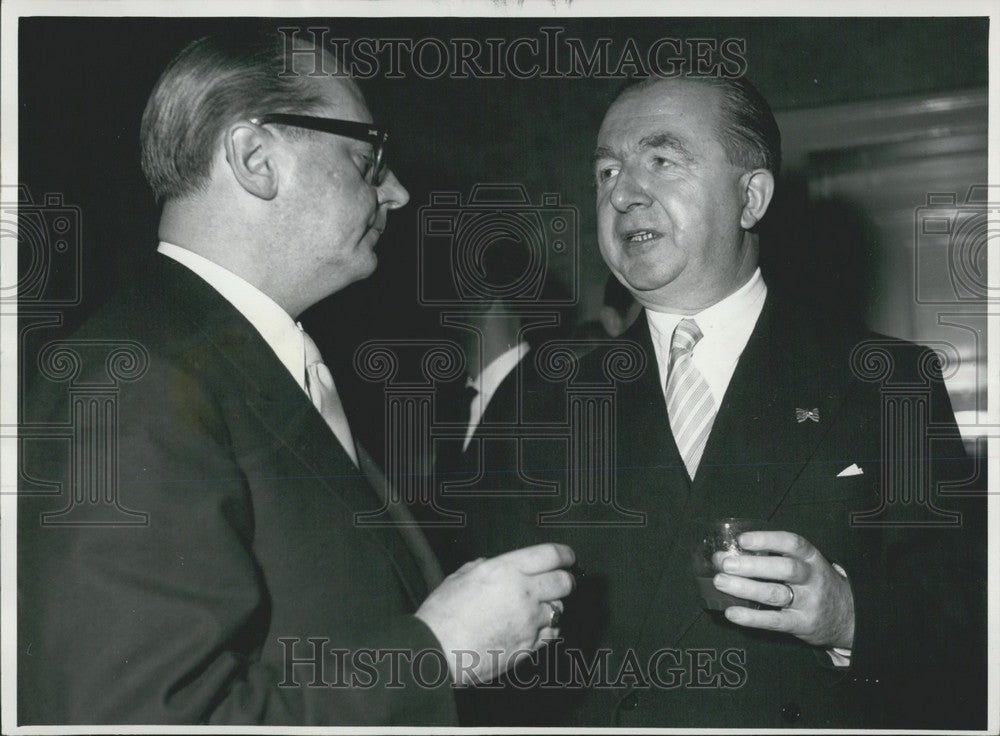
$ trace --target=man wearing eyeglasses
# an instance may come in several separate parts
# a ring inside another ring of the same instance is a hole
[[[19,505],[19,724],[138,724],[453,725],[456,721],[453,686],[486,681],[557,633],[561,601],[572,589],[573,552],[566,546],[544,544],[469,563],[446,579],[405,509],[389,508],[396,525],[367,527],[357,513],[383,508],[385,478],[353,435],[330,371],[296,318],[307,307],[373,272],[388,212],[407,203],[408,193],[386,165],[385,134],[373,122],[357,85],[349,78],[281,74],[289,61],[279,35],[259,38],[203,38],[186,47],[166,69],[147,103],[141,129],[143,170],[162,205],[158,264],[89,320],[71,346],[124,345],[135,353],[134,373],[118,384],[109,463],[118,493],[111,518],[106,504],[72,505],[69,489],[88,494],[92,457],[25,451],[23,472],[62,485],[63,493],[22,499]],[[38,411],[60,422],[68,412],[65,385],[49,380],[31,402]],[[77,384],[98,385],[112,366],[79,348]],[[84,414],[76,441],[105,425]],[[57,523],[67,507],[74,513],[74,524]]]

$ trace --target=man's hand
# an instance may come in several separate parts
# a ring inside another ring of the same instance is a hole
[[[853,597],[848,580],[835,569],[812,544],[797,534],[781,531],[754,531],[741,534],[738,542],[745,551],[778,553],[775,555],[728,555],[719,557],[717,564],[723,572],[716,575],[714,581],[716,588],[732,595],[780,608],[780,610],[755,610],[740,606],[732,606],[725,610],[725,617],[738,625],[787,632],[815,646],[852,648],[854,636],[854,608]]]
[[[573,591],[574,577],[563,568],[575,563],[575,555],[569,547],[559,544],[542,544],[513,551],[496,557],[469,562],[447,578],[430,595],[415,614],[432,630],[440,642],[451,670],[453,681],[463,685],[490,681],[549,639],[558,637],[558,629],[549,627],[555,609],[562,610],[561,599]]]

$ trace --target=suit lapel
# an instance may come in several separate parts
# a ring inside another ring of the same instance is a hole
[[[160,284],[167,304],[176,305],[185,314],[194,331],[199,332],[223,358],[229,369],[226,385],[241,398],[248,413],[256,417],[276,441],[285,447],[308,472],[309,477],[320,480],[350,512],[378,511],[382,504],[382,498],[363,473],[353,463],[328,426],[255,328],[227,301],[199,277],[173,261],[163,264],[166,273]],[[390,559],[414,605],[418,605],[428,592],[427,582],[414,555],[396,529],[370,527],[358,530],[370,535]]]
[[[812,456],[843,403],[847,386],[847,372],[835,363],[843,359],[832,342],[821,339],[797,317],[794,308],[784,304],[781,298],[769,294],[763,312],[740,359],[718,413],[692,491],[695,513],[769,519]],[[816,413],[820,421],[798,421],[796,408]]]
[[[386,506],[398,533],[406,543],[426,583],[425,594],[439,585],[444,577],[440,564],[433,552],[427,539],[418,526],[416,521],[405,505],[400,502],[390,503]],[[376,491],[384,504],[393,498],[392,490],[384,473],[363,445],[356,444],[360,468],[370,484]]]
[[[689,485],[683,463],[670,430],[663,389],[660,385],[658,364],[644,311],[621,339],[629,340],[639,345],[646,359],[646,368],[635,382],[621,384],[616,393],[616,414],[619,423],[616,464],[630,475],[636,475],[642,480],[622,484],[616,489],[626,508],[647,512],[656,511],[655,516],[667,520],[678,518],[687,502]],[[655,509],[648,508],[655,499]],[[655,497],[651,499],[650,492],[653,488]]]

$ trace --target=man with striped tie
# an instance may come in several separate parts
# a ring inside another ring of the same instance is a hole
[[[984,726],[985,594],[982,569],[985,513],[970,499],[957,525],[957,501],[941,497],[942,480],[968,478],[965,456],[939,369],[924,349],[811,313],[766,285],[759,268],[758,224],[769,208],[780,163],[780,133],[765,99],[743,79],[649,79],[625,89],[612,104],[601,126],[594,159],[599,247],[609,268],[645,309],[625,334],[641,368],[629,381],[614,375],[603,351],[591,353],[567,383],[552,391],[551,423],[571,422],[567,390],[614,385],[613,422],[593,425],[594,448],[613,448],[613,455],[583,451],[562,480],[564,489],[583,474],[614,497],[562,495],[539,517],[518,512],[523,529],[572,543],[584,574],[563,620],[568,655],[556,676],[580,697],[566,721],[582,725],[722,727]],[[763,529],[737,538],[745,554],[719,559],[710,586],[748,603],[705,611],[692,573],[690,531],[723,516],[763,520]],[[893,427],[883,420],[883,386],[924,386],[924,426]],[[929,426],[935,437],[922,457],[892,447],[918,447]],[[888,366],[880,384],[868,362],[874,354]],[[535,468],[553,467],[540,451]]]

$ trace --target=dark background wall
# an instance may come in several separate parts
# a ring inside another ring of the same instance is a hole
[[[415,19],[332,18],[273,20],[132,18],[22,18],[19,33],[19,179],[38,203],[44,194],[59,194],[64,204],[80,208],[81,304],[61,310],[62,330],[71,328],[135,269],[143,268],[155,249],[158,210],[141,176],[138,161],[138,125],[146,97],[166,62],[188,41],[212,30],[286,25],[327,27],[332,38],[487,39],[543,38],[542,27],[561,29],[562,38],[577,38],[587,50],[606,37],[613,65],[631,40],[643,54],[657,39],[739,41],[748,74],[777,111],[789,112],[902,98],[919,98],[987,87],[988,20],[980,18],[576,18],[544,19],[423,18]],[[564,78],[425,79],[410,68],[401,80],[378,75],[363,83],[375,120],[390,131],[392,166],[411,193],[411,205],[393,214],[379,247],[380,267],[375,276],[318,306],[306,317],[343,359],[361,338],[421,335],[436,326],[437,312],[418,307],[418,258],[422,236],[420,214],[435,192],[459,192],[464,199],[476,183],[521,184],[535,205],[548,193],[575,214],[577,268],[557,267],[561,279],[579,296],[578,319],[594,317],[605,273],[595,242],[590,157],[603,114],[624,79],[586,75]],[[769,224],[771,232],[800,237],[815,230],[802,171],[792,169],[779,182],[784,191]],[[836,269],[810,275],[814,285],[836,287],[852,299],[863,292],[878,294],[879,283],[853,288]],[[837,238],[865,239],[864,212],[849,222],[839,216]],[[827,265],[846,260],[832,250]],[[860,261],[847,271],[861,279]]]
[[[20,30],[20,178],[36,198],[54,191],[81,208],[85,302],[101,300],[110,282],[126,275],[154,247],[157,211],[138,167],[138,123],[148,92],[168,59],[187,41],[203,33],[241,23],[232,19],[24,18]],[[578,212],[582,294],[591,298],[604,273],[596,248],[589,160],[600,119],[623,79],[423,79],[411,72],[403,79],[373,78],[364,84],[375,119],[391,131],[394,170],[411,191],[411,205],[393,215],[381,248],[381,269],[368,288],[377,289],[385,305],[389,285],[402,301],[417,296],[405,277],[412,274],[419,230],[418,211],[433,191],[457,191],[466,196],[476,182],[521,183],[534,203],[550,192]],[[643,52],[657,39],[743,39],[748,74],[777,111],[987,85],[987,20],[954,18],[533,19],[321,19],[289,21],[291,25],[328,27],[335,38],[543,38],[540,27],[558,27],[590,49],[599,37],[612,39],[610,58],[617,59],[630,37]],[[259,21],[244,21],[248,28],[266,24]],[[594,308],[584,303],[583,317]]]

